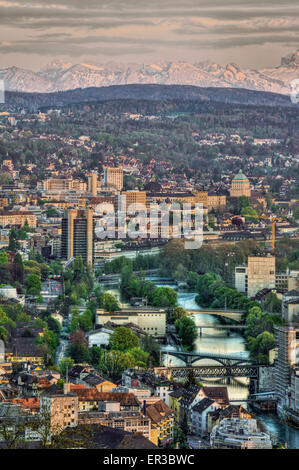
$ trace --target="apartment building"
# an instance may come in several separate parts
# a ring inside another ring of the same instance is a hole
[[[23,227],[26,223],[31,228],[36,228],[36,222],[37,218],[36,215],[28,211],[8,211],[6,212],[2,212],[0,215],[0,227],[4,228],[10,226],[16,226]]]
[[[51,433],[53,435],[60,432],[67,427],[74,427],[78,425],[78,397],[74,394],[62,394],[60,395],[47,395],[41,396],[40,401],[40,409],[42,414],[50,419]]]

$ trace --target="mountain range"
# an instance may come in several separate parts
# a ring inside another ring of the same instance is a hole
[[[4,80],[6,90],[31,93],[47,93],[78,89],[78,88],[105,87],[113,85],[147,84],[170,85],[189,85],[201,87],[241,88],[250,90],[272,92],[286,95],[291,92],[290,81],[299,78],[299,50],[296,51],[281,59],[281,64],[277,67],[258,70],[250,69],[242,69],[237,65],[233,63],[224,66],[208,61],[195,63],[181,62],[171,62],[163,61],[150,64],[120,64],[110,63],[94,65],[86,63],[74,64],[58,60],[51,63],[37,72],[13,66],[8,68],[0,69],[0,79]]]

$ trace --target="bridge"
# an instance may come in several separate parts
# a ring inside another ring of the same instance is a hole
[[[240,352],[236,354],[232,354],[228,355],[224,354],[211,353],[202,351],[194,352],[188,352],[177,350],[172,351],[170,350],[165,350],[161,352],[166,355],[175,357],[183,361],[186,365],[190,365],[198,361],[205,359],[211,359],[219,363],[223,366],[227,366],[229,367],[239,365],[239,364],[250,363],[251,361],[247,354],[243,354]]]
[[[155,368],[155,372],[162,375],[176,379],[187,379],[191,370],[194,374],[197,379],[214,378],[225,378],[229,379],[235,377],[245,377],[249,378],[258,379],[259,377],[259,365],[249,365],[243,364],[245,365],[218,366],[204,365],[206,366],[183,367],[163,367]]]
[[[213,326],[207,325],[196,325],[197,329],[199,329],[200,333],[200,337],[202,337],[203,331],[205,329],[222,329],[227,330],[228,337],[231,329],[243,330],[247,328],[247,326],[245,325],[211,325]]]
[[[226,318],[239,322],[241,322],[243,318],[244,312],[245,311],[237,310],[216,309],[187,309],[188,313],[192,315],[193,314],[200,314],[213,315],[222,317]]]

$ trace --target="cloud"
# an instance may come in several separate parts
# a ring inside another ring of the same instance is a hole
[[[206,49],[222,51],[233,48],[269,44],[292,47],[298,45],[299,15],[299,5],[297,0],[268,0],[261,2],[257,0],[231,0],[227,3],[223,0],[137,0],[63,0],[56,3],[40,0],[20,1],[0,0],[0,53],[7,55],[11,53],[18,53],[26,55],[37,54],[54,57],[62,55],[72,57],[88,55],[98,57],[99,55],[120,57],[126,55],[140,57],[154,53],[162,59],[168,59],[167,53],[175,54],[176,49],[187,54],[191,50]]]

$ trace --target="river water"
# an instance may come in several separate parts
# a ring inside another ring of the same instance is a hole
[[[198,335],[195,345],[195,351],[225,354],[234,354],[239,353],[243,356],[248,356],[245,346],[245,341],[242,335],[237,332],[231,332],[229,337],[225,331],[219,328],[220,322],[219,318],[211,315],[196,313],[193,317],[197,325],[215,326],[215,328],[203,330],[202,338]],[[274,441],[281,443],[289,448],[299,449],[299,431],[283,423],[276,415],[264,413],[257,413],[257,418],[264,423],[267,432],[273,436]],[[202,381],[204,385],[224,385],[228,387],[229,400],[236,400],[246,408],[248,404],[244,401],[248,397],[249,391],[249,379],[243,378],[238,379],[231,379],[231,383],[227,384],[225,379],[218,381]],[[177,286],[171,283],[166,285],[176,290],[178,295],[178,305],[186,309],[201,309],[195,301],[196,293],[185,292],[177,291]],[[185,365],[181,360],[164,353],[164,364],[171,366],[183,366]],[[206,364],[220,364],[210,359],[201,361],[197,363],[203,365]],[[154,282],[157,286],[161,285],[166,286],[165,282],[160,284],[158,278],[147,278]],[[172,350],[176,348],[171,346],[167,346],[167,350]],[[196,361],[193,365],[197,365]]]
[[[211,328],[204,330],[201,338],[199,334],[195,344],[195,351],[223,354],[227,355],[240,353],[243,357],[248,355],[245,346],[245,342],[243,336],[237,332],[232,332],[227,336],[225,330],[218,327],[221,325],[219,318],[212,315],[196,313],[193,317],[197,325],[215,326]],[[272,435],[274,441],[286,444],[287,448],[299,449],[299,431],[281,422],[276,415],[263,413],[257,413],[257,418],[262,421],[268,433]],[[225,379],[209,381],[200,381],[205,385],[227,385],[229,398],[233,403],[240,404],[247,409],[246,399],[249,393],[249,379],[245,378],[231,379],[231,383],[227,384]],[[178,305],[186,309],[200,309],[195,300],[197,293],[178,291],[176,285],[171,283],[167,284],[159,282],[159,277],[146,277],[158,286],[165,286],[170,287],[177,291],[178,297]],[[166,353],[166,351],[176,350],[175,346],[169,346],[162,348],[165,350],[164,359],[164,365],[175,366],[184,366],[185,364],[180,360]],[[105,290],[117,297],[122,307],[128,306],[121,297],[119,288],[106,288]],[[198,364],[203,365],[220,364],[210,359],[198,361]],[[197,365],[196,361],[193,365]]]

